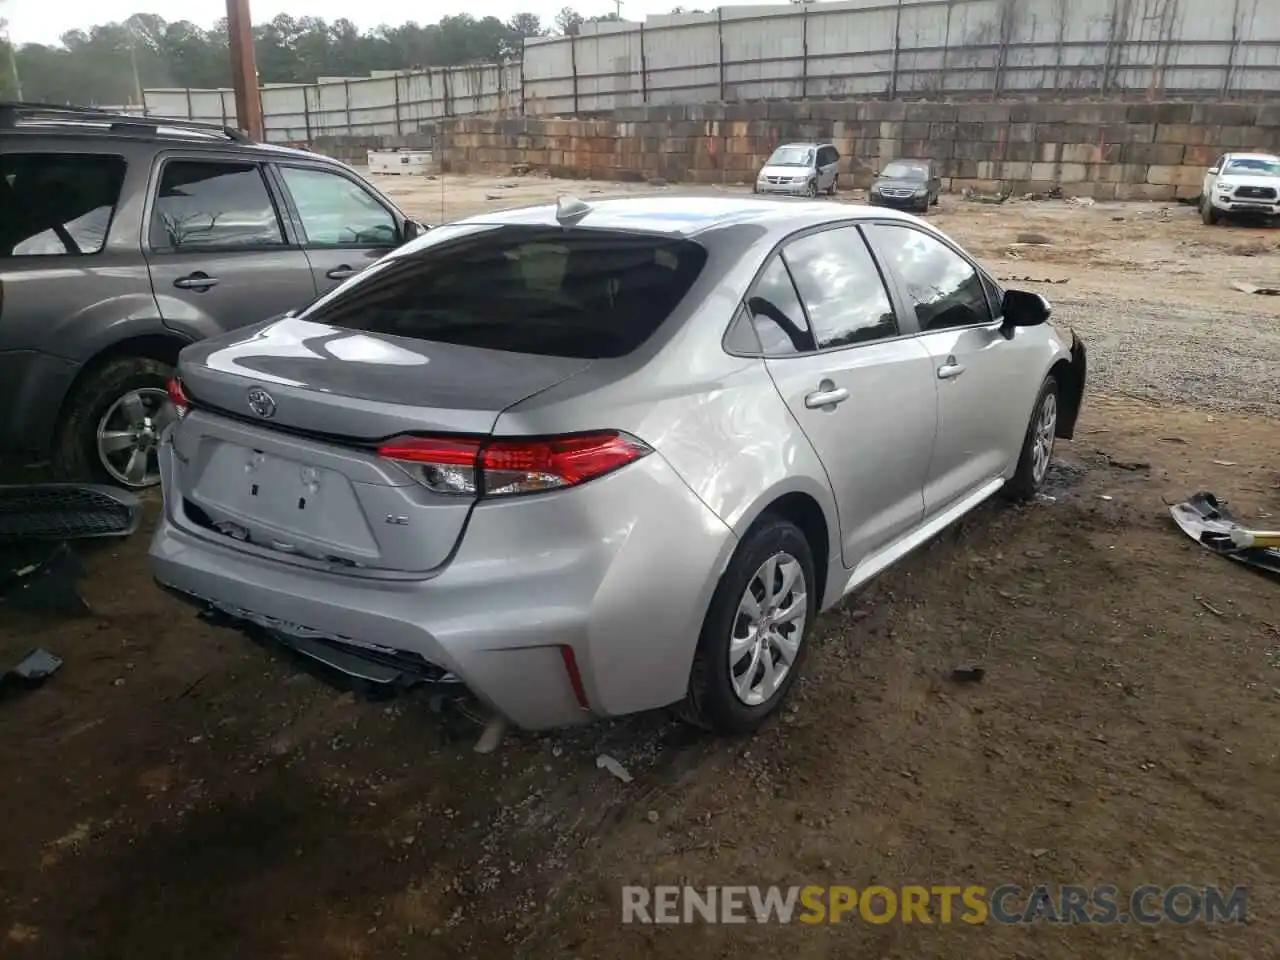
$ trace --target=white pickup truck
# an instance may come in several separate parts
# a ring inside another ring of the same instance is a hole
[[[1219,158],[1207,172],[1203,184],[1201,203],[1202,221],[1208,225],[1216,224],[1226,216],[1236,214],[1248,214],[1272,217],[1280,215],[1280,157],[1267,154],[1228,153]]]

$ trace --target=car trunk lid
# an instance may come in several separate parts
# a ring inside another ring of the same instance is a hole
[[[488,435],[502,410],[586,369],[589,360],[531,356],[344,330],[288,318],[234,338],[198,343],[183,352],[178,373],[192,408],[173,433],[176,484],[187,520],[212,535],[229,538],[249,550],[270,552],[292,562],[357,573],[426,574],[447,561],[464,528],[475,497],[434,493],[398,464],[378,454],[379,442],[403,434]]]

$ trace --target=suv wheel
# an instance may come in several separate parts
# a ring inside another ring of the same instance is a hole
[[[1215,225],[1219,223],[1221,219],[1221,214],[1213,205],[1211,200],[1207,195],[1202,198],[1201,207],[1202,220],[1205,225]]]
[[[63,477],[100,481],[135,490],[149,488],[159,483],[157,447],[160,431],[174,418],[167,392],[167,383],[174,371],[169,365],[147,358],[125,357],[107,361],[78,384],[69,400],[60,426],[55,455],[55,469]]]
[[[694,724],[726,735],[752,732],[776,709],[795,681],[806,650],[806,640],[816,614],[817,601],[813,557],[806,537],[793,523],[770,516],[755,527],[739,545],[714,594],[698,644],[683,713]]]
[[[1037,397],[1014,476],[1005,486],[1004,491],[1007,497],[1016,502],[1028,501],[1044,487],[1052,457],[1057,430],[1058,384],[1051,374],[1044,382]]]

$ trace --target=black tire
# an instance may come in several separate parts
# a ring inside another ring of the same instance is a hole
[[[97,428],[104,414],[119,400],[131,391],[148,388],[165,389],[174,371],[170,365],[155,360],[138,357],[122,357],[108,361],[89,373],[75,387],[65,403],[55,442],[53,465],[57,475],[63,479],[100,482],[120,486],[120,482],[108,472],[98,453]]]
[[[746,734],[756,730],[775,710],[784,699],[798,675],[806,654],[819,602],[812,553],[807,539],[798,527],[783,518],[766,515],[751,530],[740,543],[717,587],[704,622],[691,672],[688,692],[681,711],[683,718],[696,726],[724,735]],[[760,704],[752,706],[740,700],[730,684],[729,645],[737,622],[739,605],[761,566],[771,557],[783,551],[799,562],[804,577],[807,607],[803,635],[795,659],[775,692]]]
[[[924,202],[916,207],[914,211],[918,216],[924,216],[929,212],[930,204],[927,197]]]
[[[1206,225],[1214,226],[1220,223],[1222,218],[1220,212],[1213,206],[1211,200],[1207,197],[1203,197],[1201,207],[1202,222]]]
[[[1052,397],[1054,406],[1055,433],[1059,392],[1057,380],[1051,375],[1046,378],[1039,391],[1028,424],[1015,473],[1003,489],[1004,497],[1013,502],[1025,502],[1031,500],[1043,488],[1048,469],[1046,465],[1044,474],[1037,476],[1035,466],[1035,448],[1042,419],[1046,397]]]

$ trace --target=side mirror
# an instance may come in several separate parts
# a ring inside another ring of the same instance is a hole
[[[1216,175],[1220,173],[1220,168],[1216,167],[1212,167],[1208,169],[1208,175]]]
[[[1050,319],[1052,311],[1048,299],[1037,293],[1018,290],[1007,290],[1004,295],[1002,305],[1003,320],[1006,328],[1035,326],[1044,324]]]
[[[418,238],[425,234],[428,228],[420,222],[412,219],[406,219],[403,230],[404,242],[409,242]]]

